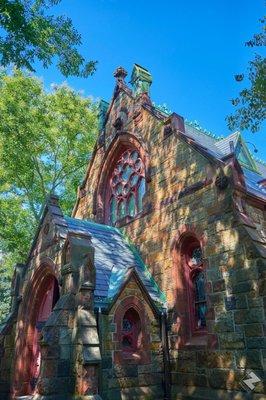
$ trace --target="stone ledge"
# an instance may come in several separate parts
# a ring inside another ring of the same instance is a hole
[[[240,400],[250,400],[251,398],[249,393],[240,391],[222,390],[214,390],[210,388],[198,387],[192,386],[184,387],[173,385],[172,388],[172,399],[175,400],[233,400],[231,399]],[[253,396],[252,399],[256,399]]]
[[[102,398],[101,396],[97,394],[98,395],[41,395],[37,394],[32,397],[33,396],[27,396],[17,397],[16,400],[102,400]]]

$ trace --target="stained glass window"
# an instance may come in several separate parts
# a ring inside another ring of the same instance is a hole
[[[110,203],[110,219],[113,225],[114,221],[115,223],[116,217],[116,200],[114,196],[112,196]]]
[[[134,194],[131,194],[128,201],[128,212],[130,216],[134,216],[135,214],[135,199]]]
[[[123,321],[123,331],[126,332],[130,331],[132,328],[132,322],[126,318],[124,318]]]
[[[142,210],[143,197],[146,191],[145,176],[145,170],[143,162],[137,150],[125,150],[118,160],[114,168],[110,178],[109,203],[109,223],[114,225],[116,221],[127,215],[133,217]]]
[[[126,208],[125,204],[125,200],[122,199],[119,203],[118,206],[118,212],[117,214],[118,218],[123,218],[125,215]]]
[[[193,249],[191,256],[191,264],[193,265],[197,265],[201,263],[202,263],[202,252],[200,247],[197,247]]]
[[[130,308],[125,314],[122,323],[122,349],[126,352],[128,352],[136,350],[140,344],[141,337],[140,320],[138,313],[132,308]]]
[[[194,279],[195,302],[195,309],[197,326],[198,328],[202,328],[206,327],[206,317],[207,307],[206,302],[205,283],[205,279],[204,274],[201,270],[200,272],[198,272]]]
[[[143,177],[140,181],[138,191],[138,207],[141,208],[142,208],[143,197],[145,193],[146,189],[145,179]]]

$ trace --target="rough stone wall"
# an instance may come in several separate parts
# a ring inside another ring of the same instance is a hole
[[[16,296],[12,300],[11,313],[0,334],[1,349],[0,366],[2,386],[0,384],[0,397],[4,399],[9,399],[11,391],[22,390],[24,383],[16,380],[15,366],[17,361],[16,354],[21,360],[20,370],[26,370],[29,366],[22,363],[26,361],[27,347],[21,352],[16,353],[16,348],[25,338],[24,328],[27,323],[30,310],[29,304],[32,302],[34,297],[34,286],[31,287],[30,282],[33,282],[33,276],[39,266],[46,260],[54,260],[54,271],[55,277],[59,275],[60,252],[59,254],[60,245],[59,241],[53,244],[49,243],[51,239],[50,235],[43,235],[41,231],[36,244],[35,252],[27,267],[24,265],[23,278],[18,283]],[[51,222],[50,218],[48,215],[44,225]],[[25,302],[28,303],[28,307],[25,308]],[[51,228],[50,234],[53,230]],[[23,304],[24,307],[22,312]]]
[[[193,148],[175,135],[164,138],[163,123],[143,109],[137,125],[131,120],[128,124],[128,130],[139,135],[147,146],[150,158],[150,174],[151,180],[148,184],[144,204],[150,211],[122,227],[123,231],[138,248],[145,262],[162,290],[166,293],[169,308],[174,306],[178,314],[173,276],[173,253],[170,246],[181,230],[193,230],[201,234],[204,238],[203,256],[206,269],[208,304],[207,326],[209,339],[204,343],[190,344],[178,348],[178,334],[174,319],[170,321],[171,364],[172,372],[173,398],[177,399],[188,393],[196,398],[223,398],[244,399],[248,396],[241,384],[247,369],[253,369],[261,378],[263,365],[265,361],[265,342],[264,333],[265,315],[263,307],[263,296],[265,296],[265,261],[242,224],[238,220],[234,207],[232,177],[230,169],[226,170],[229,180],[229,186],[223,190],[219,190],[214,183],[218,171],[215,165]],[[91,212],[90,205],[93,200],[93,193],[97,187],[98,169],[105,157],[102,148],[97,153],[87,182],[91,192],[81,199],[76,216],[84,218],[96,218]],[[258,225],[265,227],[265,221],[262,211],[248,208]],[[254,392],[254,399],[263,399],[263,384],[258,383]],[[106,128],[107,136],[113,129],[111,123]],[[229,394],[225,390],[234,391]]]
[[[98,392],[99,366],[101,360],[97,327],[94,311],[93,294],[95,286],[94,252],[89,235],[70,233],[66,236],[66,231],[62,214],[57,204],[53,203],[49,205],[50,210],[44,219],[31,255],[31,259],[26,269],[24,278],[18,291],[21,296],[21,301],[13,316],[0,332],[1,352],[1,373],[0,398],[4,400],[15,399],[19,396],[29,395],[32,391],[32,382],[33,350],[36,345],[36,324],[38,312],[43,298],[47,291],[47,281],[55,277],[61,286],[60,297],[43,327],[39,340],[41,355],[41,370],[37,380],[35,399],[50,400],[71,399],[77,395],[81,400],[85,396],[96,396]]]
[[[246,212],[246,213],[250,218],[255,225],[258,230],[259,228],[261,235],[263,235],[265,239],[266,235],[266,223],[265,212],[263,209],[263,207],[255,207],[254,205],[250,204],[247,202],[245,206]]]
[[[12,367],[14,360],[14,338],[16,334],[15,329],[15,325],[10,322],[10,327],[5,333],[1,332],[0,345],[0,392],[2,400],[8,400],[10,391],[10,376],[12,371]]]
[[[102,343],[102,398],[105,400],[117,400],[121,399],[126,400],[158,400],[163,399],[163,364],[161,347],[160,328],[160,324],[158,319],[145,299],[134,278],[128,283],[119,296],[108,315],[102,315],[101,331]],[[120,312],[122,317],[127,308],[127,302],[133,295],[142,307],[141,313],[146,322],[144,327],[147,341],[142,350],[142,361],[126,359],[121,358],[117,356],[120,351],[121,347],[117,337],[119,329],[116,322],[116,314]]]

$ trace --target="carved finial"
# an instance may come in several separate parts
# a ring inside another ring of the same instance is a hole
[[[47,204],[52,205],[58,205],[59,201],[59,197],[54,193],[50,193],[47,197],[47,201],[46,199]]]
[[[137,96],[143,93],[147,93],[149,96],[150,88],[150,87],[152,83],[152,76],[149,71],[145,68],[137,64],[134,64],[134,65],[131,77],[131,83],[133,87],[133,91],[136,96]]]
[[[127,76],[127,72],[124,68],[120,66],[120,67],[117,68],[114,73],[114,77],[116,78],[117,82],[124,82],[125,77]]]

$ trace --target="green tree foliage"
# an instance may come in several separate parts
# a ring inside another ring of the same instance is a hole
[[[77,46],[81,45],[81,36],[74,28],[70,19],[63,16],[56,17],[52,15],[47,14],[50,8],[62,0],[0,0],[0,27],[2,31],[0,35],[0,64],[5,67],[12,64],[19,68],[26,68],[31,71],[34,71],[33,65],[36,60],[40,61],[44,67],[48,67],[52,62],[55,56],[58,60],[57,65],[59,69],[64,76],[77,76],[86,77],[94,72],[96,63],[95,61],[86,62],[77,50]]]
[[[244,88],[239,94],[239,96],[231,101],[236,108],[235,113],[227,117],[228,125],[230,129],[240,128],[241,130],[246,129],[250,129],[253,133],[259,130],[262,122],[265,120],[266,114],[266,58],[262,55],[256,53],[254,59],[249,62],[248,72],[247,76],[249,83],[249,88]],[[266,37],[265,32],[266,28],[265,23],[265,18],[260,20],[262,27],[262,32],[254,35],[252,39],[245,43],[247,47],[254,48],[260,48],[265,47],[266,41]],[[241,82],[245,80],[244,74],[235,75],[236,82]]]
[[[0,76],[0,221],[0,268],[6,270],[6,274],[0,274],[0,286],[3,286],[3,278],[6,285],[11,273],[11,267],[12,263],[24,261],[33,235],[40,218],[42,204],[47,196],[51,193],[58,193],[62,200],[61,205],[65,213],[70,213],[76,194],[77,184],[82,178],[96,138],[96,107],[89,98],[84,97],[65,85],[54,87],[52,91],[46,92],[41,81],[16,69],[11,76],[4,73]]]

